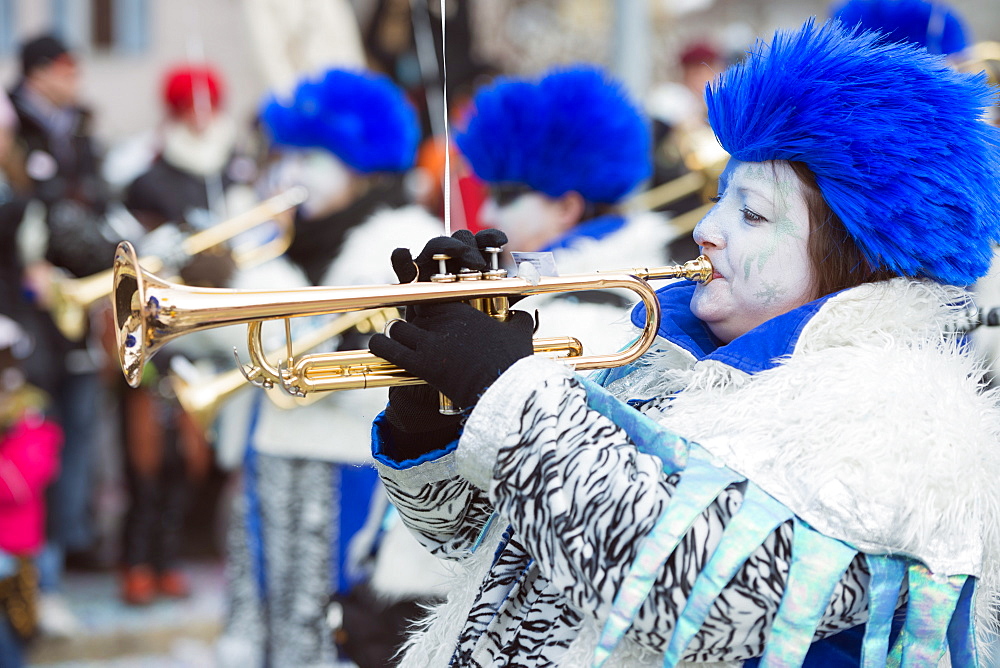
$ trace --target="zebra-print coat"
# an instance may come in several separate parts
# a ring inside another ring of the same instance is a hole
[[[463,560],[463,582],[414,639],[405,656],[403,666],[581,666],[590,663],[598,633],[640,543],[674,493],[679,476],[663,474],[659,459],[639,452],[617,426],[587,407],[585,391],[576,377],[552,360],[528,358],[517,363],[490,388],[470,417],[459,442],[415,461],[394,463],[381,454],[376,441],[376,459],[390,495],[416,536],[437,555]],[[911,356],[914,368],[923,367],[928,357],[941,358],[964,401],[977,394],[975,379],[946,349],[928,343],[940,338],[940,311],[957,295],[930,286],[891,281],[884,292],[822,300],[788,320],[784,329],[771,323],[764,340],[753,342],[754,332],[738,346],[705,351],[708,338],[694,331],[675,298],[666,339],[641,369],[604,380],[621,398],[642,399],[643,410],[670,427],[674,421],[690,431],[685,436],[718,440],[720,417],[711,404],[679,400],[707,390],[732,403],[757,382],[783,381],[785,390],[773,389],[743,419],[771,422],[789,419],[786,406],[806,387],[822,382],[835,397],[854,390],[879,372],[848,364],[842,377],[814,377],[806,361],[830,347],[856,355],[861,366],[890,352]],[[779,526],[728,585],[683,657],[691,662],[738,662],[761,653],[783,590],[791,553],[788,524]],[[694,579],[716,546],[723,527],[742,500],[742,488],[735,484],[720,495],[695,523],[656,580],[652,593],[609,665],[658,666]],[[868,573],[861,559],[855,560],[837,585],[817,633],[821,637],[866,621]],[[932,440],[969,417],[969,409],[949,420],[935,407],[941,398],[930,396],[904,413],[883,415],[886,441],[916,443],[928,424],[910,417],[929,410],[941,424]],[[860,406],[815,406],[813,433],[793,432],[830,451],[834,422],[850,421]],[[858,313],[837,313],[842,325],[828,342],[831,329],[807,325],[846,304]],[[882,484],[918,497],[920,480],[894,484],[875,452],[873,461],[882,467]],[[861,443],[843,457],[856,459],[879,447],[877,441]],[[976,426],[980,437],[996,438],[995,409],[990,424]],[[935,556],[918,544],[910,554]],[[907,527],[899,534],[919,535],[919,527]],[[893,313],[880,321],[879,303]],[[958,504],[970,500],[952,490]],[[864,396],[888,389],[868,388]],[[675,401],[664,398],[684,389]],[[969,482],[981,494],[978,479]]]

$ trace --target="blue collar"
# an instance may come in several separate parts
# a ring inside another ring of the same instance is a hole
[[[563,249],[573,245],[579,239],[584,238],[600,240],[624,227],[626,221],[624,217],[617,215],[606,215],[579,223],[572,228],[562,237],[554,241],[542,249],[542,252]]]
[[[662,313],[658,334],[664,338],[692,354],[697,360],[717,360],[749,374],[753,374],[775,367],[783,356],[790,355],[803,328],[832,295],[827,295],[769,320],[727,344],[723,344],[711,334],[706,325],[694,316],[689,305],[696,284],[690,281],[672,283],[657,291]],[[630,316],[634,325],[643,327],[646,317],[645,304],[638,303]]]

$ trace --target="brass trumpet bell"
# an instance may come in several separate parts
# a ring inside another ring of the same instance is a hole
[[[659,302],[648,280],[683,277],[701,282],[711,281],[713,268],[704,256],[681,265],[655,268],[637,268],[616,272],[544,277],[535,282],[522,278],[485,277],[479,280],[460,280],[453,282],[341,287],[315,287],[292,290],[232,290],[188,287],[160,279],[142,268],[131,245],[124,241],[117,249],[114,266],[113,308],[119,361],[130,386],[138,387],[143,366],[162,345],[172,339],[194,331],[234,324],[248,324],[256,321],[338,313],[411,304],[456,301],[499,300],[514,295],[527,296],[551,293],[623,288],[634,292],[646,306],[647,320],[642,334],[630,347],[618,353],[581,356],[566,351],[565,363],[579,370],[604,368],[625,365],[639,358],[654,342],[660,315]],[[289,365],[289,372],[296,368],[303,377],[332,379],[351,374],[351,366],[358,367],[357,360],[348,355],[348,361],[305,357]],[[423,382],[365,351],[358,351],[370,362],[383,365],[379,375],[392,377],[376,383],[380,386]],[[298,387],[301,392],[376,386],[373,376],[361,366],[357,378],[348,384],[319,382]],[[537,339],[535,347],[553,353],[549,343]]]

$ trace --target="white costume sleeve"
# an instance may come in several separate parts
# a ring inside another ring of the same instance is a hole
[[[425,547],[438,557],[458,560],[469,555],[493,510],[485,493],[453,473],[451,453],[439,459],[401,470],[389,468],[381,463],[376,464],[391,501],[395,505],[402,519]]]

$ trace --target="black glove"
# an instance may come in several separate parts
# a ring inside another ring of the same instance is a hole
[[[533,318],[526,312],[512,310],[510,319],[505,322],[498,321],[464,303],[447,303],[423,306],[412,322],[400,322],[392,325],[391,338],[378,333],[370,340],[370,351],[421,378],[463,408],[473,407],[481,394],[514,362],[533,353],[532,336],[534,325]]]
[[[457,230],[451,237],[442,236],[431,239],[414,260],[408,248],[396,248],[391,255],[392,266],[400,283],[410,283],[419,275],[418,281],[430,281],[430,276],[439,272],[439,263],[431,258],[436,254],[446,254],[453,258],[445,263],[449,272],[457,273],[462,267],[482,271],[490,267],[483,250],[488,247],[500,247],[507,243],[507,237],[502,231],[494,229],[482,230],[474,236],[466,229]]]
[[[394,434],[396,442],[419,441],[425,452],[450,441],[457,433],[462,416],[446,416],[439,413],[439,392],[428,385],[390,387],[386,418],[395,431],[420,435],[420,439],[411,439],[402,434]],[[467,229],[457,230],[451,237],[442,236],[430,239],[414,261],[408,248],[398,248],[393,251],[391,258],[393,268],[400,283],[411,283],[419,272],[419,281],[430,281],[430,276],[439,272],[439,263],[431,259],[434,254],[447,253],[454,260],[448,261],[448,271],[455,272],[464,267],[480,270],[487,268],[487,262],[481,250],[491,246],[501,246],[507,243],[507,237],[502,231],[493,229],[483,230],[474,236]],[[406,308],[406,321],[414,321],[419,311],[410,306]]]

